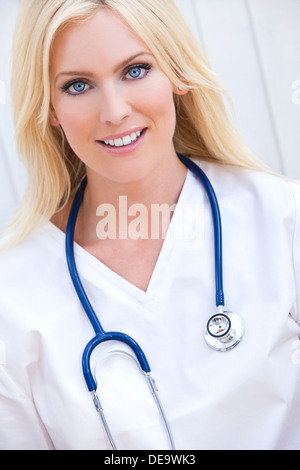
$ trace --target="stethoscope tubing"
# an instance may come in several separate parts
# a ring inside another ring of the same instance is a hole
[[[87,181],[85,177],[76,195],[70,213],[67,227],[65,245],[67,262],[71,278],[77,294],[86,313],[94,329],[96,336],[89,342],[84,351],[82,359],[82,364],[83,372],[88,389],[91,392],[97,390],[97,385],[94,379],[91,369],[91,355],[95,348],[102,343],[108,341],[118,341],[128,345],[133,350],[141,368],[146,374],[151,372],[149,364],[143,351],[136,341],[126,334],[119,332],[106,332],[103,328],[88,298],[79,276],[75,261],[74,248],[74,237],[75,227],[79,209],[82,202]]]
[[[151,372],[150,366],[142,349],[134,339],[124,333],[118,332],[106,332],[103,328],[90,302],[80,279],[76,265],[74,251],[74,236],[77,217],[84,196],[84,192],[87,184],[87,178],[85,177],[80,186],[75,196],[70,213],[67,226],[65,244],[67,262],[70,275],[77,294],[83,307],[96,334],[96,336],[89,342],[84,351],[82,359],[82,366],[84,375],[89,391],[96,391],[97,385],[92,374],[90,365],[92,353],[97,346],[106,341],[119,341],[126,344],[132,349],[136,356],[141,368],[146,374]],[[215,252],[215,273],[216,295],[216,307],[224,306],[223,280],[222,265],[222,232],[220,212],[216,195],[212,186],[205,174],[193,161],[182,155],[178,154],[179,158],[185,166],[191,170],[203,185],[205,189],[210,202],[213,219]]]
[[[170,441],[171,449],[175,449],[174,440],[158,395],[158,391],[151,375],[151,370],[145,354],[137,342],[126,334],[114,331],[106,332],[103,328],[90,302],[83,286],[77,270],[74,251],[74,236],[77,217],[84,196],[84,192],[87,184],[87,177],[85,177],[80,186],[75,196],[70,213],[66,231],[65,246],[68,269],[75,289],[79,299],[95,332],[95,336],[85,347],[82,358],[82,368],[87,387],[92,394],[95,407],[100,416],[113,449],[117,448],[111,433],[103,411],[97,391],[97,385],[91,370],[91,357],[94,350],[101,344],[108,341],[117,341],[126,344],[133,352],[137,361],[149,384],[156,403],[160,412]],[[229,312],[223,312],[224,303],[222,253],[222,231],[220,211],[216,195],[210,181],[202,170],[191,160],[182,155],[178,154],[180,160],[200,181],[204,187],[210,203],[213,221],[214,235],[215,269],[216,306],[218,307],[218,314],[212,316],[210,320],[216,318],[225,319],[231,326],[231,318],[236,318]],[[243,327],[242,323],[236,323],[241,330],[239,338],[233,342],[230,338],[219,338],[219,334],[214,335],[209,329],[208,322],[205,334],[206,342],[214,349],[221,351],[231,348],[240,341],[243,334]],[[223,342],[231,340],[229,344],[225,347]],[[212,345],[211,338],[215,341]]]
[[[214,233],[215,268],[216,301],[216,305],[217,307],[225,305],[223,286],[223,265],[222,242],[222,226],[219,206],[216,194],[208,178],[199,166],[195,164],[192,160],[180,154],[177,155],[183,164],[192,171],[192,172],[200,181],[203,185],[210,202],[213,221]]]
[[[87,183],[87,178],[84,178],[75,196],[69,216],[66,232],[65,243],[66,255],[67,263],[70,275],[77,294],[86,313],[93,327],[96,334],[104,333],[102,326],[90,302],[83,286],[76,267],[74,251],[74,233],[79,209],[83,200],[84,193]]]
[[[84,351],[82,358],[82,363],[83,371],[86,383],[89,391],[91,392],[97,390],[97,385],[94,379],[91,369],[91,357],[92,353],[96,347],[103,343],[107,341],[116,341],[121,342],[128,345],[132,350],[134,352],[142,371],[146,374],[150,373],[151,371],[149,364],[144,353],[136,341],[132,338],[124,333],[111,331],[113,332],[106,332],[96,335],[87,345]]]

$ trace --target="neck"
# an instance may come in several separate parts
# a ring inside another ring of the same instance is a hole
[[[123,183],[115,182],[107,179],[87,169],[88,183],[85,193],[84,199],[80,210],[76,227],[75,237],[76,241],[82,245],[93,244],[99,239],[96,234],[96,226],[103,217],[108,215],[115,216],[118,234],[121,229],[124,234],[125,227],[118,227],[122,220],[127,225],[126,230],[135,213],[139,213],[140,223],[143,217],[150,232],[151,228],[151,210],[154,205],[158,205],[167,204],[170,208],[176,205],[185,180],[187,171],[184,165],[176,158],[172,158],[172,162],[165,161],[158,165],[146,176],[136,181]],[[111,209],[110,215],[107,213]]]

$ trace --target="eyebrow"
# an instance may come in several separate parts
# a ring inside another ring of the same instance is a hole
[[[84,76],[90,78],[94,78],[95,75],[91,72],[85,71],[81,70],[83,71],[65,71],[61,72],[55,77],[55,81],[56,81],[62,76]],[[145,51],[142,51],[138,53],[131,56],[119,64],[114,68],[114,73],[115,73],[119,70],[125,67],[131,62],[137,58],[143,55],[153,55],[149,52]]]

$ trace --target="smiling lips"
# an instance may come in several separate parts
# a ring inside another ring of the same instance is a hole
[[[117,138],[115,139],[111,139],[100,141],[101,143],[111,147],[122,147],[127,146],[135,142],[140,138],[144,131],[144,129],[143,129],[131,133],[122,137]]]

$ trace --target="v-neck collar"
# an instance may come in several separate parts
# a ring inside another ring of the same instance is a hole
[[[176,235],[176,230],[182,222],[183,206],[192,201],[193,186],[191,183],[194,177],[192,173],[188,170],[176,207],[165,238],[146,291],[143,290],[133,284],[114,271],[75,242],[74,243],[74,252],[77,269],[81,278],[85,279],[99,289],[113,290],[128,296],[138,301],[152,300],[158,296],[162,296],[164,292],[168,291],[168,286],[172,279],[172,273],[176,273],[176,268],[183,251],[185,243],[184,237]],[[55,226],[52,222],[48,222],[47,227],[52,237],[55,238],[64,249],[65,237],[65,233]]]

